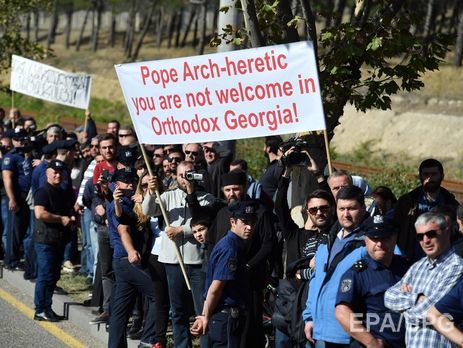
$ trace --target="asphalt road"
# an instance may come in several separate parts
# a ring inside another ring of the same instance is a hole
[[[73,324],[69,321],[65,321],[58,323],[49,323],[37,322],[32,319],[33,315],[33,301],[32,294],[16,288],[3,279],[0,279],[0,348],[29,347],[90,347],[94,348],[105,347],[104,343],[96,339]],[[54,308],[57,313],[61,314],[57,308]]]

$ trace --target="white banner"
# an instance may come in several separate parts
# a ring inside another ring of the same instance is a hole
[[[17,92],[52,102],[83,109],[87,109],[90,101],[91,79],[90,75],[85,75],[69,73],[41,63],[15,55],[12,55],[12,64],[10,84],[10,89]]]
[[[298,42],[291,44],[272,46],[207,55],[155,61],[116,65],[115,67],[131,117],[140,141],[146,144],[176,144],[190,142],[203,142],[258,137],[326,129],[315,59],[312,42]]]

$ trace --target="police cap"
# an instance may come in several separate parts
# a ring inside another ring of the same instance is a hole
[[[390,236],[393,234],[398,232],[397,228],[389,221],[382,216],[378,215],[371,219],[364,225],[365,231],[365,235],[371,238],[385,238]]]
[[[12,139],[18,140],[24,138],[28,136],[28,135],[27,131],[21,128],[16,128],[15,130],[14,128],[14,133],[12,135]]]
[[[56,159],[52,159],[48,164],[46,169],[51,168],[55,170],[64,170],[66,166],[64,162]]]
[[[236,201],[230,204],[228,208],[231,213],[232,217],[245,220],[254,220],[258,217],[256,213],[259,206],[258,201],[254,200],[247,200],[245,201]]]

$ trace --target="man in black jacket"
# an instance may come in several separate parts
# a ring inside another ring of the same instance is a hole
[[[71,231],[71,226],[75,221],[73,214],[73,200],[72,192],[63,190],[59,185],[63,179],[64,162],[57,160],[51,160],[46,168],[47,182],[45,186],[38,189],[35,195],[35,206],[34,211],[37,221],[35,239],[35,248],[37,256],[37,276],[34,301],[35,305],[35,311],[34,320],[54,322],[65,318],[53,313],[52,306],[52,297],[56,284],[60,277],[61,263],[63,258],[64,246],[69,239]]]
[[[437,159],[427,159],[420,163],[419,170],[420,186],[400,197],[395,208],[394,221],[399,227],[399,231],[397,244],[404,253],[410,262],[414,262],[421,258],[424,254],[416,239],[416,234],[414,224],[419,215],[429,211],[434,207],[447,205],[457,207],[458,203],[450,192],[441,186],[442,181],[444,178],[444,172],[442,164]]]

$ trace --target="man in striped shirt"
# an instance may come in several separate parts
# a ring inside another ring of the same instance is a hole
[[[427,212],[419,216],[415,224],[417,239],[426,256],[414,264],[400,281],[385,292],[385,306],[394,311],[403,312],[406,320],[406,345],[413,348],[432,347],[450,347],[454,346],[448,339],[438,333],[433,326],[426,322],[426,315],[429,309],[447,293],[451,290],[461,277],[463,273],[463,259],[456,255],[450,241],[451,231],[443,215],[438,213]]]

